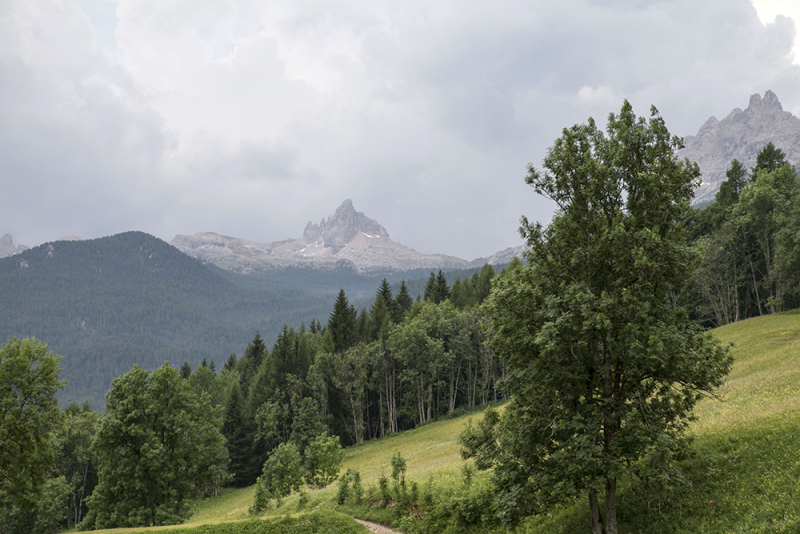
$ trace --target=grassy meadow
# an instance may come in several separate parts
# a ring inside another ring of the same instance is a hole
[[[691,426],[693,445],[680,461],[686,481],[678,487],[644,486],[639,480],[620,480],[618,511],[622,533],[800,533],[800,314],[788,313],[751,319],[717,329],[714,334],[723,344],[733,343],[734,367],[724,387],[717,392],[718,397],[701,400],[696,411],[697,419]],[[442,493],[463,486],[463,465],[459,455],[458,435],[471,417],[476,422],[482,415],[477,413],[427,425],[414,430],[347,449],[343,469],[354,468],[361,473],[367,498],[376,495],[379,475],[391,473],[390,458],[397,451],[407,460],[407,479]],[[337,510],[364,518],[393,523],[408,528],[413,525],[377,506],[335,506],[336,482],[324,490],[307,490],[308,501],[301,507],[297,494],[284,500],[280,508],[273,507],[265,516],[299,516],[313,510]],[[200,502],[189,523],[172,528],[183,529],[205,524],[247,520],[255,488],[226,490],[217,498]],[[516,531],[522,534],[589,532],[585,498],[552,510],[548,515],[528,519]],[[452,532],[483,532],[479,527],[452,525]]]

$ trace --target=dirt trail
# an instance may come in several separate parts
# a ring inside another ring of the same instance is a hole
[[[377,534],[403,534],[399,531],[393,530],[386,526],[371,522],[358,519],[355,520],[368,528],[372,533]]]

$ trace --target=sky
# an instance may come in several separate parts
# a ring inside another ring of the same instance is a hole
[[[800,116],[800,48],[794,21],[800,21],[800,3],[793,0],[563,0],[438,1],[334,0],[5,0],[0,3],[0,235],[11,232],[15,243],[33,246],[69,235],[94,238],[131,230],[144,231],[168,241],[176,235],[208,231],[259,242],[301,237],[306,223],[328,217],[345,199],[386,228],[392,239],[424,253],[445,253],[472,260],[522,243],[518,230],[521,215],[547,224],[554,207],[523,182],[530,162],[537,168],[562,129],[593,117],[601,123],[627,99],[640,116],[656,105],[673,135],[693,135],[711,115],[721,119],[736,107],[746,108],[751,94],[774,90],[786,110]]]

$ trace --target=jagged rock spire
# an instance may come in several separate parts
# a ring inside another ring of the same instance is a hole
[[[784,111],[776,93],[767,89],[763,98],[758,94],[752,95],[745,111],[738,108],[732,110],[721,122],[712,116],[702,125],[696,136],[686,136],[684,140],[685,148],[678,154],[700,165],[703,180],[695,195],[695,202],[713,200],[719,186],[725,179],[725,172],[733,159],[737,159],[747,168],[754,166],[758,153],[767,143],[771,142],[785,153],[789,162],[793,164],[800,162],[800,120],[789,112]]]

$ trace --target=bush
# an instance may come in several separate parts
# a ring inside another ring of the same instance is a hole
[[[276,497],[284,497],[290,495],[292,491],[297,491],[302,483],[304,474],[299,453],[294,443],[284,443],[275,448],[263,466],[263,481],[269,493]]]
[[[325,487],[334,481],[338,475],[344,455],[338,436],[329,436],[322,434],[308,445],[305,451],[306,482],[311,486],[320,489]]]
[[[314,512],[292,517],[288,516],[277,519],[257,519],[241,522],[234,522],[204,525],[193,528],[185,528],[170,530],[170,534],[367,534],[368,530],[350,517],[343,514],[331,511],[316,511]],[[145,534],[145,531],[139,531],[134,534]]]

